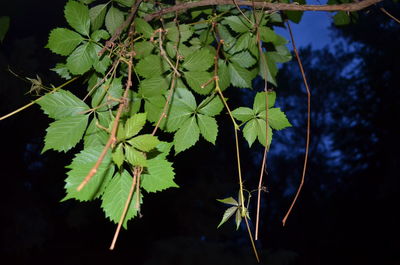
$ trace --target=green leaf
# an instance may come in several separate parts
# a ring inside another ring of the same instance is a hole
[[[255,58],[247,51],[243,51],[234,55],[229,60],[243,67],[248,68],[252,66],[257,62]]]
[[[218,66],[218,70],[219,84],[221,91],[223,91],[227,88],[229,87],[231,80],[230,82],[229,70],[227,65],[223,60],[219,60]]]
[[[95,60],[93,59],[97,56],[94,44],[89,42],[87,42],[77,47],[73,52],[67,59],[67,66],[69,70],[72,74],[79,75],[80,75],[88,71],[92,66]]]
[[[218,228],[228,220],[239,208],[236,206],[235,206],[228,208],[224,213],[224,214],[221,221],[217,227]]]
[[[295,23],[297,23],[298,24],[301,20],[304,12],[300,11],[284,11],[284,14],[286,14],[287,18]],[[293,2],[295,2],[300,5],[302,5],[306,4],[306,0],[293,0]]]
[[[249,30],[252,26],[241,16],[228,16],[227,18],[226,16],[222,22],[222,24],[227,25],[233,30],[238,33],[244,33],[249,31]]]
[[[209,69],[214,63],[214,55],[207,49],[203,48],[201,49],[196,51],[192,53],[188,56],[185,59],[182,66],[186,69],[190,71],[205,71]]]
[[[10,23],[10,17],[6,16],[1,16],[0,19],[0,42],[3,42],[4,39],[6,34],[8,31]]]
[[[254,99],[253,108],[254,112],[257,114],[263,111],[265,111],[266,107],[266,99],[265,92],[260,92],[258,93],[257,93]],[[276,93],[274,92],[268,92],[268,108],[270,108],[274,106],[276,98]]]
[[[118,77],[120,78],[109,79],[102,85],[96,89],[96,91],[92,96],[91,106],[97,110],[98,111],[105,111],[110,107],[114,106],[118,104],[118,102],[114,101],[109,101],[110,96],[111,98],[117,99],[121,98],[123,94],[122,81],[122,77]],[[101,105],[105,105],[103,107],[97,108]]]
[[[218,202],[219,200],[219,202],[235,206],[239,206],[239,203],[232,197],[227,197],[229,198],[221,199],[217,199]]]
[[[174,181],[174,176],[175,174],[173,170],[172,164],[168,161],[164,159],[154,158],[156,159],[149,159],[147,167],[147,173],[142,174],[141,187],[148,192],[156,192],[164,190],[168,188],[175,187],[179,187]]]
[[[125,134],[126,139],[128,139],[134,136],[139,133],[142,129],[146,122],[146,113],[136,113],[138,114],[134,114],[126,121],[125,126]]]
[[[150,24],[146,22],[146,21],[141,18],[137,17],[134,22],[135,24],[135,28],[137,32],[142,34],[146,39],[150,39],[152,36],[154,31]]]
[[[89,36],[90,24],[89,10],[87,6],[78,2],[74,1],[69,1],[66,5],[64,11],[65,17],[70,26],[76,30],[78,32],[84,35]]]
[[[199,135],[200,133],[199,128],[196,122],[196,119],[193,115],[192,117],[186,120],[182,125],[179,130],[175,133],[174,137],[175,153],[179,153],[187,149],[195,144],[199,139]]]
[[[111,6],[106,15],[105,20],[105,24],[108,31],[112,36],[115,32],[121,25],[124,21],[124,13],[117,8]]]
[[[240,211],[239,208],[236,212],[235,216],[236,230],[238,230],[240,226],[242,220],[242,216]]]
[[[137,166],[146,167],[147,165],[147,161],[146,157],[142,152],[138,151],[133,147],[127,146],[126,144],[125,149],[125,156],[128,162],[133,166]]]
[[[249,108],[245,107],[240,107],[231,112],[233,116],[233,117],[238,120],[244,122],[245,122],[255,117],[255,114],[253,110]]]
[[[195,100],[193,96],[189,90],[189,93],[185,92],[179,93],[179,89],[175,91],[175,95],[172,99],[170,107],[166,118],[164,124],[162,128],[166,131],[171,132],[178,130],[187,119],[193,114],[196,107],[192,109],[192,105],[191,100]],[[190,97],[189,95],[190,92]]]
[[[160,56],[154,55],[149,55],[139,61],[139,62],[136,66],[136,70],[138,74],[145,78],[149,78],[157,76],[159,76],[167,70],[164,66],[162,60]]]
[[[100,41],[102,39],[106,40],[106,39],[110,38],[110,37],[109,33],[105,30],[101,29],[102,30],[97,30],[92,33],[91,35],[91,39],[96,42]]]
[[[215,95],[210,96],[214,98],[211,99],[211,101],[209,97],[205,99],[201,102],[199,106],[201,106],[199,110],[199,113],[204,114],[211,117],[217,115],[221,112],[224,107],[224,105],[220,97],[217,94]]]
[[[252,84],[253,74],[249,71],[242,67],[234,63],[230,63],[228,66],[230,76],[232,85],[241,88],[251,88]]]
[[[160,96],[164,94],[167,90],[169,86],[169,79],[162,76],[155,76],[150,78],[142,80],[139,85],[139,93],[142,97],[146,99],[156,96]]]
[[[256,120],[258,124],[258,128],[257,137],[259,142],[264,146],[265,146],[266,142],[266,132],[267,134],[266,127],[266,121],[263,119],[254,119]],[[270,126],[268,126],[268,147],[270,146],[272,139],[273,134],[272,130]]]
[[[79,0],[80,2],[85,4],[88,5],[95,1],[96,0]]]
[[[131,175],[125,169],[121,174],[119,173],[113,178],[107,187],[102,198],[102,202],[101,206],[104,210],[105,214],[109,219],[115,223],[118,223],[125,207],[126,202],[128,198],[132,184],[133,179]],[[123,227],[127,230],[127,222],[131,219],[136,216],[138,212],[137,205],[137,200],[138,196],[135,190],[132,195],[130,204],[123,223]],[[140,202],[141,204],[141,197]]]
[[[101,28],[103,25],[107,9],[107,4],[99,4],[99,5],[92,7],[89,11],[89,16],[90,18],[92,31],[95,31]]]
[[[260,27],[260,37],[262,41],[267,42],[273,43],[276,46],[284,45],[288,43],[288,42],[285,38],[281,36],[276,33],[271,28],[267,27]]]
[[[334,20],[334,24],[337,26],[342,26],[347,25],[351,22],[350,17],[347,13],[343,11],[340,11],[336,13],[333,18]]]
[[[143,42],[135,42],[134,47],[134,51],[136,52],[136,56],[139,60],[140,59],[144,58],[151,54],[152,50],[154,49],[154,45],[150,42],[146,41],[141,41]]]
[[[192,28],[188,25],[184,24],[180,24],[179,27],[179,31],[178,28],[174,22],[170,23],[168,23],[166,27],[167,31],[166,38],[167,36],[167,39],[175,43],[180,42],[184,42],[188,40],[192,35],[193,33]]]
[[[84,138],[84,148],[88,148],[92,146],[101,146],[105,145],[107,141],[109,136],[107,132],[103,129],[99,127],[95,124],[100,122],[96,119],[92,119],[92,120],[89,124],[88,128],[86,130]]]
[[[157,138],[157,137],[150,134],[144,134],[133,138],[132,139],[128,141],[128,143],[137,149],[142,150],[140,151],[148,152],[156,147],[160,142]]]
[[[268,118],[269,124],[273,129],[277,130],[281,130],[285,128],[290,127],[292,126],[288,120],[286,116],[280,109],[281,108],[272,108],[268,110]],[[265,118],[265,111],[264,113],[264,120]]]
[[[124,6],[129,7],[131,7],[133,5],[134,1],[135,0],[113,0],[119,3]]]
[[[206,72],[188,71],[190,72],[184,72],[184,76],[190,88],[199,94],[203,95],[207,95],[212,91],[214,86],[214,82],[212,80],[213,76],[212,73]],[[205,85],[206,84],[207,84],[205,87],[201,87]]]
[[[236,52],[242,51],[243,50],[248,49],[252,34],[251,32],[247,32],[243,34],[241,34],[241,35],[238,39],[233,48],[235,51]]]
[[[40,106],[43,111],[51,118],[56,119],[61,119],[66,117],[78,115],[83,112],[90,108],[81,100],[74,95],[69,91],[63,90],[61,89],[56,92],[47,94],[41,99],[37,102]]]
[[[244,137],[247,141],[249,145],[250,148],[256,139],[259,131],[259,125],[256,119],[250,119],[252,120],[248,121],[243,129],[243,135]]]
[[[117,168],[121,168],[121,167],[125,159],[124,153],[124,149],[122,144],[118,144],[116,148],[113,150],[112,155],[112,159],[114,163],[119,167]]]
[[[216,121],[215,118],[200,114],[197,114],[197,119],[200,132],[205,139],[215,145],[215,143],[218,133],[218,126]]]
[[[110,181],[114,172],[114,168],[111,163],[110,152],[107,153],[102,162],[98,168],[96,173],[84,187],[81,191],[77,191],[78,187],[96,163],[103,149],[103,146],[93,146],[83,150],[75,156],[71,164],[66,167],[70,169],[67,173],[68,176],[65,181],[66,182],[65,187],[67,194],[62,201],[64,201],[72,198],[81,201],[87,201],[92,200],[102,195],[106,187]]]
[[[224,42],[223,47],[223,48],[225,51],[229,51],[231,49],[235,46],[236,40],[230,33],[224,25],[220,24],[217,25],[217,26],[220,37]]]
[[[55,72],[61,77],[68,80],[71,79],[71,76],[68,69],[65,64],[59,63],[57,63],[55,67],[49,70],[51,70]]]
[[[62,151],[66,152],[76,145],[82,138],[88,123],[88,115],[79,115],[77,116],[73,116],[61,119],[51,123],[47,130],[46,129],[47,133],[45,137],[45,145],[42,151],[42,153],[50,149],[61,152]]]
[[[56,28],[51,31],[49,37],[48,43],[45,48],[49,48],[52,52],[62,55],[66,56],[70,54],[83,40],[83,37],[79,34],[75,32],[68,29],[62,28]]]

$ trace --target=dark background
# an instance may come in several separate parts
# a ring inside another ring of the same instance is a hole
[[[330,27],[332,38],[329,48],[315,50],[303,46],[301,54],[312,91],[312,140],[305,186],[286,227],[282,227],[281,220],[290,204],[301,177],[305,141],[306,97],[297,65],[293,62],[283,65],[279,74],[277,103],[286,112],[294,127],[275,134],[268,162],[268,175],[264,184],[268,187],[268,193],[263,194],[261,239],[258,244],[264,264],[400,264],[398,203],[400,150],[399,131],[400,26],[386,16],[375,6],[361,13],[357,24],[341,28]],[[1,178],[0,201],[1,221],[0,263],[5,264],[183,264],[256,264],[244,226],[236,232],[232,221],[216,229],[225,208],[216,198],[235,196],[237,182],[232,129],[229,121],[221,117],[217,147],[203,141],[199,145],[175,158],[176,182],[181,188],[145,196],[143,207],[143,218],[130,221],[128,230],[121,233],[116,250],[108,250],[116,226],[104,218],[99,202],[79,203],[75,201],[59,202],[64,196],[65,165],[70,163],[72,155],[53,152],[40,153],[48,120],[36,105],[0,123],[1,140],[0,165]],[[8,66],[21,76],[33,78],[38,74],[46,84],[60,84],[61,80],[50,70],[59,59],[44,48],[50,29],[66,25],[62,13],[64,1],[20,1],[1,3],[0,15],[11,16],[11,27],[0,47],[0,116],[29,102],[33,97],[26,94],[31,86],[6,71]],[[243,141],[242,152],[246,188],[256,187],[262,149],[247,150]],[[231,102],[246,104],[255,92],[233,89],[229,97]],[[399,5],[386,0],[382,5],[395,16],[400,17]]]

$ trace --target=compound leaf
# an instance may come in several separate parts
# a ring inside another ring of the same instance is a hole
[[[83,37],[79,34],[75,32],[68,29],[62,28],[56,28],[51,31],[49,37],[48,44],[45,46],[48,48],[54,53],[66,56],[70,54],[83,40]]]
[[[90,42],[86,42],[75,49],[72,53],[67,59],[67,66],[69,70],[72,74],[79,75],[80,75],[88,71],[92,66],[97,56],[96,51],[94,44]]]
[[[188,56],[185,59],[182,66],[186,69],[190,71],[198,71],[200,72],[208,70],[214,63],[214,56],[208,49],[202,48],[192,53]]]
[[[127,142],[137,149],[142,150],[140,151],[148,152],[153,149],[158,145],[160,141],[157,138],[157,137],[150,134],[144,134],[133,138]]]
[[[142,175],[141,184],[142,188],[148,192],[157,192],[172,187],[179,187],[173,180],[175,174],[171,162],[164,159],[154,158],[156,159],[149,159],[147,167],[147,173]]]
[[[228,220],[238,209],[237,205],[232,207],[228,208],[224,213],[221,221],[217,227],[218,228]]]
[[[183,123],[179,130],[175,133],[174,137],[174,141],[175,149],[176,153],[182,152],[192,146],[198,141],[200,132],[199,129],[198,125],[197,125],[195,116],[192,116]]]
[[[89,36],[90,24],[89,10],[87,6],[78,2],[74,1],[70,1],[66,4],[64,12],[65,16],[65,17],[70,26],[76,30],[78,32],[84,35]]]
[[[200,114],[197,115],[197,120],[200,131],[200,132],[205,139],[215,145],[215,143],[218,133],[218,126],[216,121],[215,118]]]
[[[117,8],[116,8],[112,6],[108,11],[105,18],[105,24],[108,31],[112,36],[115,32],[121,25],[124,21],[124,13]]]

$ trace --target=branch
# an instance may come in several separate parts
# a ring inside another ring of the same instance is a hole
[[[240,1],[239,6],[253,6],[256,8],[263,8],[268,10],[279,11],[327,11],[331,12],[338,11],[344,11],[351,12],[358,11],[383,1],[384,0],[366,0],[358,2],[344,4],[330,5],[301,5],[294,3],[289,4],[283,3],[258,2],[248,1]],[[191,2],[178,4],[148,15],[145,18],[146,21],[149,21],[168,13],[182,11],[193,8],[197,7],[217,5],[231,5],[235,3],[231,0],[202,0],[197,2]]]

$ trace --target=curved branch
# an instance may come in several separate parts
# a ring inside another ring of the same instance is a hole
[[[256,2],[252,1],[240,1],[239,6],[253,6],[256,8],[263,8],[267,10],[280,11],[327,11],[331,12],[338,11],[345,11],[349,12],[358,11],[380,2],[384,0],[366,0],[358,2],[344,4],[330,5],[300,5],[296,3],[287,4],[285,3]],[[145,21],[150,21],[156,18],[168,13],[181,11],[197,7],[217,5],[232,5],[235,3],[231,0],[202,0],[195,2],[190,2],[178,4],[161,10],[155,13],[150,14],[145,17]]]

